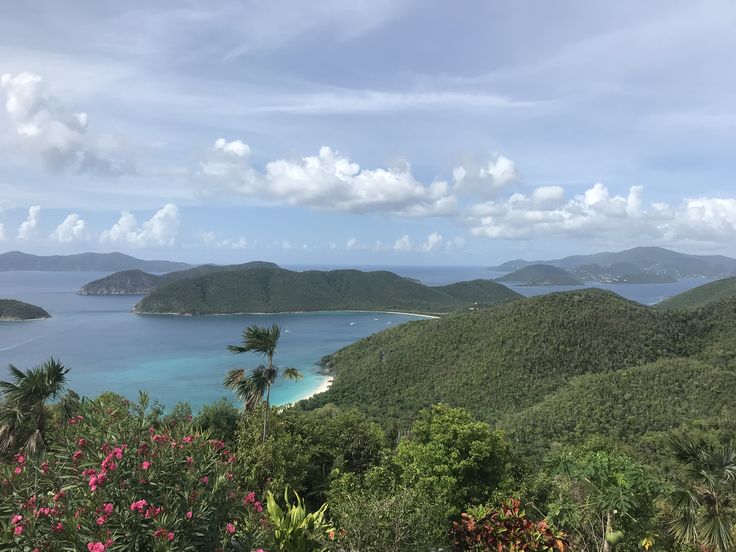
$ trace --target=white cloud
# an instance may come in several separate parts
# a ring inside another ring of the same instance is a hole
[[[5,229],[4,224],[0,223],[0,241],[4,240],[5,238]]]
[[[529,196],[517,193],[502,201],[490,201],[470,206],[467,219],[472,235],[506,239],[527,239],[553,237],[576,238],[593,238],[606,235],[617,240],[642,241],[670,244],[686,241],[717,243],[736,239],[736,198],[689,198],[677,205],[655,202],[647,205],[643,200],[644,186],[632,186],[626,196],[611,194],[605,185],[597,183],[570,200],[564,201],[564,190],[559,187],[539,187]]]
[[[180,222],[178,209],[176,205],[168,203],[140,226],[135,216],[130,211],[123,211],[120,218],[110,229],[103,232],[100,239],[104,243],[118,243],[125,244],[135,247],[160,246],[171,246],[175,244]]]
[[[108,175],[129,171],[130,167],[109,157],[103,146],[103,141],[95,141],[87,135],[88,117],[85,112],[73,112],[61,104],[48,93],[43,78],[37,74],[24,72],[16,74],[4,74],[0,76],[0,86],[5,92],[6,98],[5,109],[13,128],[17,144],[23,151],[38,158],[46,168],[56,170],[71,166],[82,172],[90,172]]]
[[[242,236],[237,239],[231,239],[227,238],[223,239],[218,239],[216,233],[210,231],[199,234],[199,237],[207,247],[221,249],[246,249],[249,245],[248,240]]]
[[[305,157],[298,161],[277,160],[268,163],[264,172],[257,171],[249,163],[247,145],[239,141],[227,142],[221,139],[216,142],[205,161],[201,162],[199,173],[208,185],[207,191],[233,192],[246,197],[324,210],[356,213],[383,212],[409,217],[416,216],[448,215],[456,211],[456,202],[445,181],[436,181],[426,186],[414,177],[408,163],[389,169],[363,169],[346,156],[326,146],[321,147],[318,155]]]
[[[78,214],[74,213],[67,216],[63,222],[57,226],[50,236],[50,238],[61,243],[68,243],[85,238],[85,231],[86,225],[84,220],[82,220]]]
[[[250,147],[240,140],[236,140],[228,142],[223,138],[218,138],[214,144],[214,149],[241,157],[249,157],[250,153]]]
[[[435,251],[442,248],[444,245],[444,239],[442,235],[436,232],[434,232],[428,236],[426,241],[420,245],[420,250],[427,252]]]
[[[37,205],[29,207],[28,215],[24,222],[21,223],[17,235],[18,239],[28,239],[34,236],[38,223],[41,207]]]
[[[397,251],[403,252],[412,251],[413,245],[408,235],[402,235],[394,244],[394,250]]]
[[[496,153],[490,159],[479,166],[472,162],[456,167],[453,171],[454,188],[462,193],[485,196],[494,195],[518,180],[518,175],[514,161],[503,155]]]

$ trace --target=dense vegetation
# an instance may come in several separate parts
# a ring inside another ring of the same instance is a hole
[[[14,321],[50,318],[50,314],[40,307],[16,300],[6,299],[0,299],[0,321]]]
[[[220,272],[170,283],[156,290],[136,305],[136,312],[147,313],[214,314],[229,313],[337,310],[391,310],[433,313],[444,313],[464,307],[490,305],[515,299],[521,296],[496,282],[479,280],[440,287],[430,287],[386,271],[366,272],[355,270],[313,271],[298,272],[281,269],[256,268],[258,269]]]
[[[662,309],[692,309],[706,305],[717,301],[721,299],[736,297],[736,277],[730,277],[705,284],[669,298],[657,304],[656,307]]]
[[[540,264],[535,264],[524,267],[497,279],[497,281],[514,283],[532,286],[583,286],[583,282],[575,278],[565,270],[550,265]]]
[[[412,322],[363,339],[331,355],[326,365],[335,378],[329,391],[310,400],[307,408],[332,403],[341,406],[354,406],[378,419],[408,419],[420,409],[440,401],[466,408],[484,420],[495,421],[505,415],[536,404],[555,393],[574,377],[590,373],[602,373],[652,362],[660,358],[687,356],[703,349],[709,325],[676,313],[659,312],[604,291],[591,289],[540,296],[481,310],[448,316],[437,320]]]
[[[110,272],[136,269],[154,272],[166,272],[191,268],[190,264],[178,262],[138,259],[118,252],[108,253],[85,253],[70,255],[37,256],[17,251],[12,251],[0,254],[0,271],[81,271]]]
[[[261,261],[255,261],[236,265],[216,265],[208,264],[160,275],[147,273],[140,270],[129,270],[117,272],[84,285],[80,290],[80,294],[85,295],[147,295],[157,288],[168,283],[188,278],[192,278],[218,272],[242,270],[257,268],[278,268],[277,264]]]

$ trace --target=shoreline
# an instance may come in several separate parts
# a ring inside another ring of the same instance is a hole
[[[324,380],[319,384],[319,386],[308,394],[300,398],[294,402],[298,402],[312,398],[314,396],[327,391],[332,385],[334,380],[334,376],[326,376]]]
[[[348,309],[345,310],[298,311],[260,312],[212,313],[195,315],[187,313],[165,312],[141,312],[133,310],[131,312],[138,315],[161,316],[191,317],[226,316],[233,316],[256,315],[260,316],[275,315],[302,314],[320,314],[343,313],[362,313],[391,314],[417,317],[431,319],[440,319],[441,315],[434,315],[399,311],[373,310],[360,310]]]

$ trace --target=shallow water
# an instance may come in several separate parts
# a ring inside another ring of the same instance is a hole
[[[318,373],[316,363],[320,358],[372,333],[417,318],[408,315],[345,312],[191,317],[136,315],[129,311],[141,297],[111,296],[81,296],[74,293],[82,285],[105,274],[85,273],[0,272],[0,297],[15,298],[41,306],[50,312],[53,318],[39,321],[0,323],[0,367],[12,363],[21,368],[33,366],[53,355],[71,368],[70,384],[80,394],[94,396],[102,391],[112,390],[134,399],[139,389],[147,390],[154,399],[169,407],[180,401],[187,401],[196,409],[230,393],[222,387],[223,376],[228,369],[239,367],[256,367],[261,359],[255,354],[233,356],[226,349],[226,345],[238,343],[242,330],[250,324],[269,325],[277,322],[283,329],[276,360],[279,365],[296,367],[304,373],[304,380],[299,382],[279,381],[271,391],[274,404],[293,402],[310,394],[324,382],[325,376]]]

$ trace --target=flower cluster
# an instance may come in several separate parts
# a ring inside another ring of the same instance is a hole
[[[0,517],[0,529],[7,528],[0,541],[12,540],[13,549],[50,552],[73,549],[101,552],[123,545],[142,550],[256,550],[263,544],[267,528],[262,505],[255,494],[233,475],[232,465],[237,459],[222,441],[208,439],[187,421],[167,426],[147,417],[145,411],[108,398],[82,404],[80,413],[59,429],[49,450],[38,459],[16,454],[11,464],[0,464]]]

